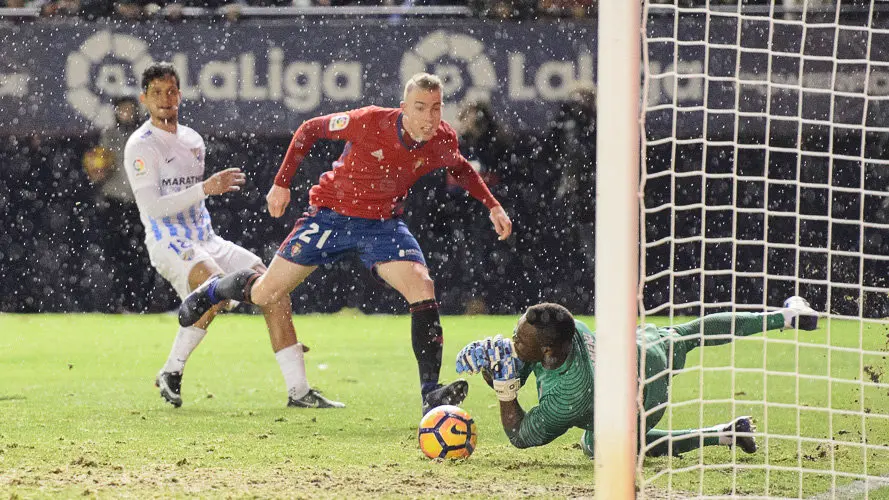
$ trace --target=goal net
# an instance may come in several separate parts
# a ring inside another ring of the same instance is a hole
[[[642,121],[640,314],[645,322],[669,327],[714,312],[764,312],[779,308],[788,296],[801,295],[823,314],[816,331],[777,330],[690,352],[685,367],[666,373],[671,380],[671,402],[648,412],[664,410],[659,430],[703,429],[749,414],[755,421],[758,450],[750,455],[736,447],[710,446],[676,456],[643,457],[654,445],[640,449],[636,477],[641,496],[683,498],[889,498],[889,220],[889,1],[804,1],[785,12],[772,3],[675,1],[671,3],[644,2],[642,10]]]

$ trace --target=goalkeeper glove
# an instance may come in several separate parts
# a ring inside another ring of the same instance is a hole
[[[517,358],[514,357],[512,343],[510,339],[498,335],[491,339],[491,345],[492,349],[488,351],[489,353],[489,361],[491,369],[493,373],[493,386],[499,400],[502,401],[512,401],[516,399],[517,393],[521,386],[521,382],[519,378],[516,363]]]
[[[484,341],[475,341],[464,347],[458,354],[456,360],[456,369],[457,373],[467,373],[471,375],[478,373],[484,368],[488,366],[488,360],[487,355],[483,346]]]

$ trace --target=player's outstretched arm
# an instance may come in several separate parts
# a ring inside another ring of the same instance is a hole
[[[266,197],[269,214],[273,217],[277,218],[282,216],[286,208],[289,205],[291,193],[289,188],[276,185],[272,185]]]
[[[502,241],[508,238],[512,232],[512,223],[502,206],[496,206],[490,210],[490,218],[499,237],[498,239]]]
[[[501,423],[507,436],[517,436],[525,416],[525,413],[516,398],[509,400],[501,400],[500,405]],[[486,367],[480,370],[485,381],[490,387],[494,388],[495,374],[490,368]]]

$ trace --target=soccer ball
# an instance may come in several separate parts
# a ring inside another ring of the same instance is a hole
[[[423,417],[420,423],[418,433],[419,447],[428,458],[445,458],[449,459],[468,458],[473,452],[476,446],[477,436],[476,424],[468,412],[456,406],[448,405],[443,405],[432,409]]]

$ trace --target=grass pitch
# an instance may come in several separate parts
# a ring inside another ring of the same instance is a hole
[[[177,326],[173,315],[0,315],[0,495],[12,497],[307,497],[588,497],[593,495],[593,464],[579,450],[580,430],[574,430],[547,446],[528,450],[513,449],[501,429],[495,396],[479,377],[470,379],[470,394],[462,406],[474,416],[479,428],[478,449],[467,461],[444,462],[427,460],[416,446],[416,427],[420,419],[419,383],[410,342],[408,316],[365,316],[348,311],[337,315],[295,317],[299,338],[313,349],[306,357],[310,383],[349,406],[342,410],[285,409],[286,393],[260,316],[221,316],[189,362],[183,383],[184,407],[176,409],[161,401],[152,380],[166,358]],[[746,457],[720,446],[674,458],[645,459],[645,475],[653,484],[647,489],[654,497],[665,497],[668,487],[678,496],[729,494],[806,497],[848,485],[862,472],[876,477],[889,473],[889,452],[863,449],[860,444],[889,442],[887,389],[858,383],[864,375],[869,383],[887,369],[886,360],[865,358],[828,347],[858,345],[858,324],[834,322],[829,330],[799,335],[814,347],[794,347],[794,332],[772,333],[693,352],[687,372],[675,376],[674,405],[660,427],[687,428],[727,421],[732,415],[751,414],[770,435],[757,454]],[[443,317],[446,338],[443,380],[454,379],[452,361],[458,349],[473,339],[512,331],[516,317]],[[884,348],[886,334],[875,329],[864,333],[868,349]],[[526,410],[536,403],[534,391],[526,389],[519,396]],[[795,436],[828,437],[836,439],[832,445],[801,440]],[[825,412],[831,408],[859,411],[861,415]],[[817,378],[828,373],[849,383]],[[888,498],[876,489],[869,498]],[[829,475],[831,468],[850,476]],[[717,369],[733,364],[743,370]]]

